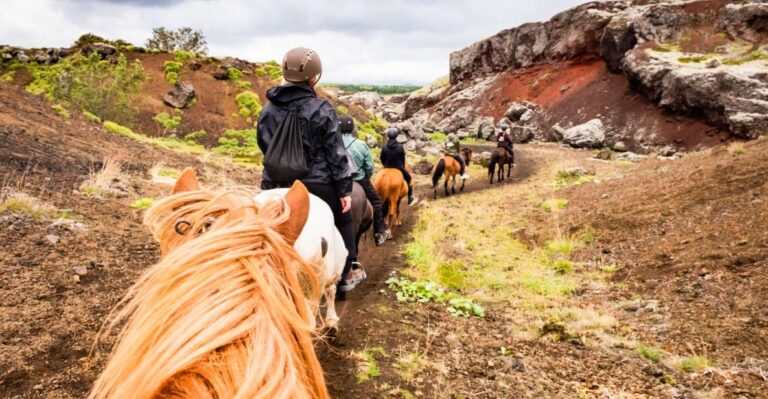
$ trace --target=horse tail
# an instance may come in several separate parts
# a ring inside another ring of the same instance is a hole
[[[166,252],[159,263],[147,270],[119,304],[122,308],[110,319],[109,330],[122,325],[117,342],[104,370],[88,395],[89,399],[210,398],[246,397],[251,398],[329,398],[322,371],[313,346],[314,320],[318,303],[307,298],[319,298],[319,286],[314,269],[300,257],[277,230],[288,219],[290,211],[278,200],[259,207],[249,192],[214,193],[203,191],[192,191],[174,195],[160,201],[147,212],[145,222]],[[186,222],[183,230],[178,230],[181,221]]]
[[[434,188],[436,187],[445,170],[446,165],[445,161],[442,157],[438,162],[435,168],[435,170],[432,177],[433,187]]]

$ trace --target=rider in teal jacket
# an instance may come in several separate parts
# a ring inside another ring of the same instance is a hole
[[[357,169],[357,173],[353,175],[353,180],[360,184],[364,191],[374,210],[374,237],[376,245],[382,245],[389,237],[387,233],[387,226],[383,216],[382,203],[373,185],[370,180],[374,172],[374,161],[367,144],[355,136],[354,131],[354,120],[350,117],[343,115],[338,118],[339,127],[342,134],[342,138],[344,146],[348,151],[352,158]]]

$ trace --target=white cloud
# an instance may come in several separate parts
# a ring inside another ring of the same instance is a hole
[[[355,1],[333,0],[300,1],[296,0],[265,1],[227,0],[26,0],[8,2],[0,15],[0,42],[28,47],[69,46],[83,33],[90,32],[109,38],[120,38],[142,45],[154,26],[174,27],[187,26],[203,30],[208,39],[210,52],[218,56],[229,55],[251,60],[279,59],[287,49],[300,45],[314,48],[321,55],[325,68],[324,81],[367,83],[424,83],[447,74],[449,53],[497,32],[523,23],[547,19],[556,13],[582,2],[578,0],[519,1],[499,0],[477,0],[472,2],[456,0],[359,0]]]

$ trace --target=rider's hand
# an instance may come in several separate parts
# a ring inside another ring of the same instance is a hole
[[[344,196],[346,197],[341,197],[341,201],[342,209],[343,213],[344,213],[348,212],[351,208],[352,202],[351,196]]]

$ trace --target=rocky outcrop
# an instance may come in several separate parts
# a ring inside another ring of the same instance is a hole
[[[658,52],[651,49],[635,49],[627,55],[624,65],[625,72],[635,87],[661,106],[678,112],[702,116],[711,124],[724,127],[733,134],[743,138],[754,138],[768,131],[768,71],[764,66],[764,61],[757,60],[739,65],[723,65],[712,67],[702,63],[683,64],[677,58],[682,55],[674,52]]]
[[[172,107],[180,109],[188,107],[190,103],[195,97],[195,91],[193,85],[188,82],[177,82],[174,86],[163,98],[164,103]]]
[[[93,53],[97,53],[102,59],[112,56],[118,53],[118,49],[114,46],[108,44],[102,43],[93,43],[85,46],[81,50],[84,55],[89,55]]]
[[[383,96],[375,92],[357,92],[350,95],[340,96],[339,100],[347,104],[360,107],[375,113],[381,112],[385,102]]]

